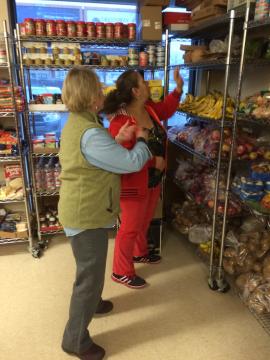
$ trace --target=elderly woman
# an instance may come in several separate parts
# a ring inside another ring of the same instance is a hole
[[[85,67],[74,67],[69,72],[64,82],[62,94],[63,101],[70,112],[69,117],[62,131],[61,140],[60,160],[62,168],[59,207],[59,218],[70,241],[77,268],[70,305],[69,318],[64,333],[62,345],[63,350],[74,355],[83,360],[98,360],[104,358],[105,350],[93,342],[87,328],[92,318],[95,313],[106,313],[113,309],[113,304],[109,301],[102,300],[101,296],[103,288],[108,242],[108,228],[114,223],[119,212],[120,174],[139,171],[152,156],[146,144],[147,132],[138,128],[135,135],[135,128],[126,124],[122,126],[118,135],[118,142],[126,141],[136,135],[137,143],[135,147],[129,151],[118,144],[103,127],[97,115],[103,105],[103,96],[99,80],[95,73]]]

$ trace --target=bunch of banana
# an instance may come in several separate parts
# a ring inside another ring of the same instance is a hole
[[[216,120],[220,119],[222,117],[223,99],[223,95],[216,91],[205,96],[195,97],[191,94],[187,94],[185,101],[179,107],[181,111],[188,112],[198,116],[205,117]],[[227,101],[226,112],[226,118],[233,118],[234,106],[234,102],[232,98],[228,97]]]

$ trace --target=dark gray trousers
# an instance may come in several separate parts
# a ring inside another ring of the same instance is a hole
[[[93,317],[101,298],[104,282],[108,243],[108,229],[88,229],[70,238],[71,244],[77,267],[76,274],[76,278],[73,287],[73,291],[70,304],[69,317],[64,333],[62,344],[63,349],[73,353],[80,354],[88,350],[93,342],[87,328]]]

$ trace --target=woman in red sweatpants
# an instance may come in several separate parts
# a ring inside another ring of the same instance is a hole
[[[128,142],[122,142],[118,134],[121,127],[127,123],[136,130],[136,126],[148,129],[149,135],[148,146],[152,153],[153,158],[149,160],[141,171],[121,176],[121,197],[120,201],[121,211],[121,225],[116,237],[112,279],[131,288],[143,288],[146,284],[145,280],[136,275],[133,262],[155,264],[161,261],[160,256],[148,253],[147,242],[147,232],[160,196],[161,182],[165,167],[166,149],[167,136],[160,120],[166,120],[174,114],[178,106],[182,91],[183,81],[177,68],[174,74],[176,89],[165,98],[163,102],[155,103],[149,100],[149,88],[140,74],[132,70],[128,70],[119,77],[116,83],[116,89],[109,93],[105,100],[103,112],[110,115],[110,123],[109,130],[112,136],[123,146],[129,149],[133,148],[136,142],[136,137]]]

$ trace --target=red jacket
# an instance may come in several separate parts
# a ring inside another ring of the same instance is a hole
[[[155,158],[149,160],[145,165],[140,171],[135,173],[125,174],[121,176],[121,197],[140,197],[145,195],[148,187],[148,167],[155,167]],[[152,119],[162,126],[161,121],[166,120],[172,116],[177,109],[179,102],[180,94],[175,90],[171,93],[165,97],[164,101],[156,103],[149,101],[146,103],[145,107]],[[110,122],[109,131],[113,137],[116,137],[121,127],[129,120],[131,124],[137,124],[136,119],[132,117],[124,112],[119,112],[112,118]],[[136,142],[135,136],[133,140],[120,144],[128,149],[132,149]]]

